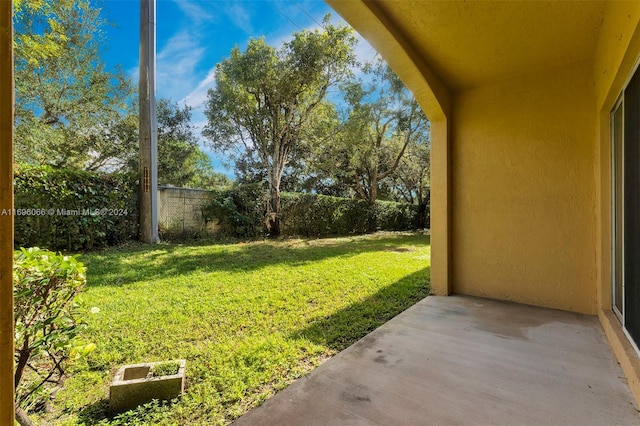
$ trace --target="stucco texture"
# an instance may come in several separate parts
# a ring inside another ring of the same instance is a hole
[[[640,58],[640,1],[506,2],[470,1],[461,2],[411,1],[326,0],[373,44],[409,87],[435,125],[432,137],[432,290],[437,294],[464,293],[598,315],[636,398],[640,402],[640,361],[611,310],[611,173],[610,112]]]
[[[457,94],[453,103],[452,184],[452,272],[455,292],[507,300],[592,314],[596,314],[595,267],[595,182],[593,172],[594,152],[595,92],[590,60],[527,74]]]

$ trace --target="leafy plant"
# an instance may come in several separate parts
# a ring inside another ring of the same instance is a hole
[[[35,166],[19,165],[16,169],[14,177],[15,193],[15,239],[16,247],[36,246],[56,250],[68,250],[75,251],[120,244],[136,237],[138,228],[137,199],[137,179],[133,174],[89,172],[70,169],[57,169],[47,166]]]
[[[168,361],[156,364],[152,367],[152,375],[156,377],[171,375],[177,374],[181,364],[177,361]]]
[[[39,403],[45,404],[52,386],[60,383],[64,376],[64,362],[70,358],[77,358],[88,355],[95,349],[95,344],[81,342],[77,336],[85,325],[81,318],[85,312],[75,300],[86,284],[86,268],[75,257],[65,256],[37,248],[22,249],[15,253],[13,274],[15,307],[15,361],[16,365],[14,379],[17,405],[27,409]],[[18,417],[24,417],[23,411]]]
[[[317,194],[281,193],[282,211],[281,215],[282,227],[282,234],[290,236],[324,237],[328,236],[361,234],[379,231],[394,231],[415,230],[419,227],[418,207],[414,205],[378,200],[372,204],[364,200],[336,197]],[[211,201],[202,209],[205,222],[216,222],[220,227],[220,233],[224,236],[251,238],[262,235],[264,230],[263,206],[269,196],[257,185],[238,185],[230,189],[212,191]]]
[[[263,234],[265,193],[260,185],[239,185],[229,189],[212,191],[211,201],[203,209],[203,216],[206,223],[215,221],[220,227],[220,233],[224,236],[247,238],[257,237]]]

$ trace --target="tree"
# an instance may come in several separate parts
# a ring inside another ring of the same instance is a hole
[[[81,168],[88,171],[132,171],[137,170],[138,164],[138,121],[137,114],[134,107],[127,111],[126,115],[119,117],[114,121],[104,126],[101,132],[96,132],[91,135],[91,154],[88,159]]]
[[[16,161],[36,164],[48,164],[60,167],[88,168],[95,157],[99,155],[99,145],[109,145],[103,139],[109,128],[124,118],[131,103],[132,87],[129,81],[121,71],[109,72],[100,56],[100,46],[104,36],[102,30],[106,23],[100,16],[100,9],[92,7],[89,0],[47,0],[29,1],[21,0],[16,2],[15,28],[16,122]]]
[[[133,86],[121,71],[107,71],[101,56],[101,47],[105,42],[103,31],[106,21],[100,17],[100,9],[92,7],[89,0],[13,0],[16,7],[16,159],[20,163],[41,164],[95,171],[138,170],[138,118]],[[199,147],[197,138],[191,123],[191,110],[188,106],[181,107],[162,98],[158,103],[159,177],[162,183],[178,186],[193,184],[192,180],[199,173],[201,182],[219,179]]]
[[[233,181],[223,173],[215,172],[214,168],[211,163],[211,159],[199,149],[194,155],[195,163],[195,168],[194,173],[187,185],[193,188],[206,189],[227,188],[233,186]]]
[[[186,185],[195,174],[196,157],[199,152],[198,142],[193,127],[190,122],[191,118],[191,108],[186,105],[182,108],[166,99],[160,99],[157,104],[158,140],[158,179],[161,184],[181,187]]]
[[[371,203],[376,202],[383,181],[391,178],[398,168],[409,146],[427,140],[429,127],[427,119],[415,100],[396,75],[379,57],[377,60],[363,67],[364,76],[356,80],[352,80],[345,85],[344,90],[346,109],[339,135],[331,141],[329,146],[325,145],[317,148],[315,164],[325,178],[332,179],[335,185],[350,186],[358,197]]]
[[[261,170],[265,174],[270,194],[266,218],[268,232],[273,236],[280,235],[280,184],[284,169],[304,143],[303,136],[315,123],[314,118],[329,89],[348,74],[355,60],[353,49],[356,41],[351,28],[330,25],[326,16],[323,29],[314,31],[304,30],[293,35],[293,39],[278,50],[266,44],[263,38],[250,40],[244,53],[235,47],[230,56],[217,65],[215,77],[216,87],[209,90],[205,113],[209,121],[202,134],[208,138],[213,148],[233,157],[237,161]]]
[[[16,27],[23,22],[38,19],[39,32],[18,31],[14,32],[14,52],[15,58],[22,58],[33,64],[37,64],[42,60],[56,56],[67,38],[61,29],[61,23],[54,11],[71,7],[73,0],[13,0],[13,13]]]
[[[187,105],[180,107],[177,103],[173,103],[168,99],[160,99],[157,104],[158,138],[158,179],[161,184],[183,187],[205,188],[223,186],[231,183],[225,175],[215,172],[209,158],[200,148],[198,139],[195,133],[195,129],[191,122],[191,107]]]
[[[391,193],[395,195],[396,201],[401,201],[418,206],[418,228],[428,228],[427,216],[430,200],[430,138],[427,139],[414,144],[410,144],[395,173],[391,176],[389,185]]]

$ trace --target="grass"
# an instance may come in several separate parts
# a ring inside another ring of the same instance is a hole
[[[180,362],[176,361],[165,361],[158,364],[153,365],[151,369],[152,375],[156,377],[163,376],[173,375],[177,374],[180,368]]]
[[[114,249],[81,256],[88,268],[88,287],[81,300],[92,311],[85,337],[98,345],[90,357],[71,366],[71,375],[54,400],[54,412],[39,418],[42,424],[83,425],[131,424],[140,425],[226,424],[260,403],[334,354],[350,345],[428,294],[430,250],[429,237],[422,234],[403,233],[316,240],[291,240],[209,245],[179,245],[165,244]],[[114,372],[121,364],[169,360],[187,358],[187,383],[184,398],[174,403],[153,403],[115,417],[108,417],[108,384]]]

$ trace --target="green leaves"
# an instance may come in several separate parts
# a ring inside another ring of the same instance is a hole
[[[92,7],[89,0],[37,0],[33,1],[15,0],[16,10],[14,19],[15,33],[16,116],[16,159],[20,162],[82,168],[91,166],[99,155],[107,140],[112,139],[112,127],[126,116],[132,105],[133,89],[129,80],[121,70],[108,71],[100,55],[101,44],[104,40],[103,28],[106,23],[100,15],[100,9]]]
[[[129,240],[137,235],[137,185],[136,176],[127,174],[88,172],[66,169],[55,169],[45,166],[36,167],[28,166],[18,166],[14,175],[15,195],[15,240],[17,246],[37,246],[75,251],[88,249],[121,243]]]
[[[313,31],[305,30],[293,34],[293,39],[278,49],[267,45],[263,38],[251,39],[245,51],[234,48],[229,57],[216,66],[216,87],[209,90],[205,114],[209,120],[203,132],[214,149],[231,156],[239,169],[252,168],[244,171],[245,175],[263,176],[269,186],[271,195],[265,213],[272,235],[279,235],[280,183],[286,166],[292,162],[302,161],[300,154],[310,142],[307,137],[315,126],[323,126],[322,122],[315,113],[325,99],[329,88],[350,73],[350,68],[355,62],[354,47],[356,42],[352,30],[343,26],[332,26],[326,20],[323,29]]]
[[[410,230],[418,228],[419,223],[417,207],[412,205],[378,200],[373,205],[363,200],[335,197],[318,194],[283,193],[281,218],[283,225],[283,234],[290,236],[323,237],[334,235],[349,235],[360,234],[382,230],[387,231]],[[203,208],[203,215],[208,222],[215,221],[219,227],[219,232],[224,236],[245,238],[261,236],[263,232],[262,209],[268,195],[257,185],[238,185],[230,189],[213,191],[211,201]]]
[[[153,376],[157,377],[164,376],[173,375],[178,373],[180,366],[180,361],[167,361],[156,364],[152,367],[152,371]]]
[[[43,397],[45,384],[59,381],[64,373],[63,364],[66,359],[88,356],[95,348],[95,344],[79,342],[78,334],[86,325],[82,319],[86,312],[74,300],[77,294],[83,290],[86,282],[86,267],[73,256],[65,256],[37,248],[21,249],[14,254],[13,280],[14,284],[14,295],[15,357],[16,361],[15,382],[17,401],[26,406],[36,402],[32,397]]]
[[[424,144],[428,146],[429,134],[429,122],[415,100],[396,75],[380,57],[373,62],[362,65],[364,77],[350,80],[341,86],[346,106],[339,133],[336,137],[317,146],[310,164],[310,169],[322,178],[336,182],[335,186],[347,186],[352,188],[359,198],[373,203],[384,189],[385,184],[395,177],[407,151],[412,150],[415,145]]]

